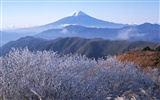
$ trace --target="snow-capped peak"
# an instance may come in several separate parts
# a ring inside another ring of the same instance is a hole
[[[77,16],[88,15],[83,12],[79,10],[77,11],[76,11],[69,15],[70,16]]]

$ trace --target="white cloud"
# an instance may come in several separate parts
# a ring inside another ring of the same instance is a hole
[[[64,29],[60,32],[64,34],[68,32],[68,30],[66,29]]]
[[[125,29],[119,32],[118,36],[116,37],[119,39],[126,40],[131,38],[132,37],[141,37],[145,35],[145,34],[138,33],[136,30],[137,29],[131,28],[127,29]]]

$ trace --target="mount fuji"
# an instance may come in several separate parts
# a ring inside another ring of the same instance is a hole
[[[110,22],[97,19],[92,17],[81,11],[76,11],[74,12],[70,15],[55,22],[45,25],[43,26],[59,26],[74,25],[78,25],[88,27],[92,27],[107,28],[120,28],[124,26],[125,25],[121,24]]]
[[[13,30],[12,31],[12,32],[25,33],[29,32],[36,33],[37,33],[50,29],[62,28],[69,25],[78,25],[88,27],[104,28],[121,28],[127,25],[116,23],[105,21],[98,19],[95,18],[90,16],[85,13],[81,11],[76,11],[74,12],[68,16],[63,18],[59,20],[45,25],[39,26],[28,28],[24,28]]]

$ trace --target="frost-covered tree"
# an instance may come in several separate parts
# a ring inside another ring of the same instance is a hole
[[[2,95],[3,85],[3,79],[2,66],[2,57],[0,57],[0,100],[2,99]]]
[[[142,71],[138,66],[133,63],[127,62],[119,62],[116,57],[108,57],[106,60],[102,59],[96,60],[87,58],[86,56],[78,55],[72,55],[70,54],[61,56],[56,53],[52,51],[39,51],[31,52],[27,49],[14,49],[5,56],[0,58],[0,86],[3,88],[0,88],[0,96],[5,100],[33,100],[31,99],[40,100],[56,100],[54,99],[62,100],[66,99],[83,100],[93,99],[94,100],[116,99],[123,98],[149,99],[160,99],[159,88],[154,89],[159,79],[154,79]],[[156,73],[152,76],[157,75]]]

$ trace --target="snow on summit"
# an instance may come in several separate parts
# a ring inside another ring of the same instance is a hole
[[[83,12],[79,10],[75,11],[68,16],[77,16],[88,15]]]

